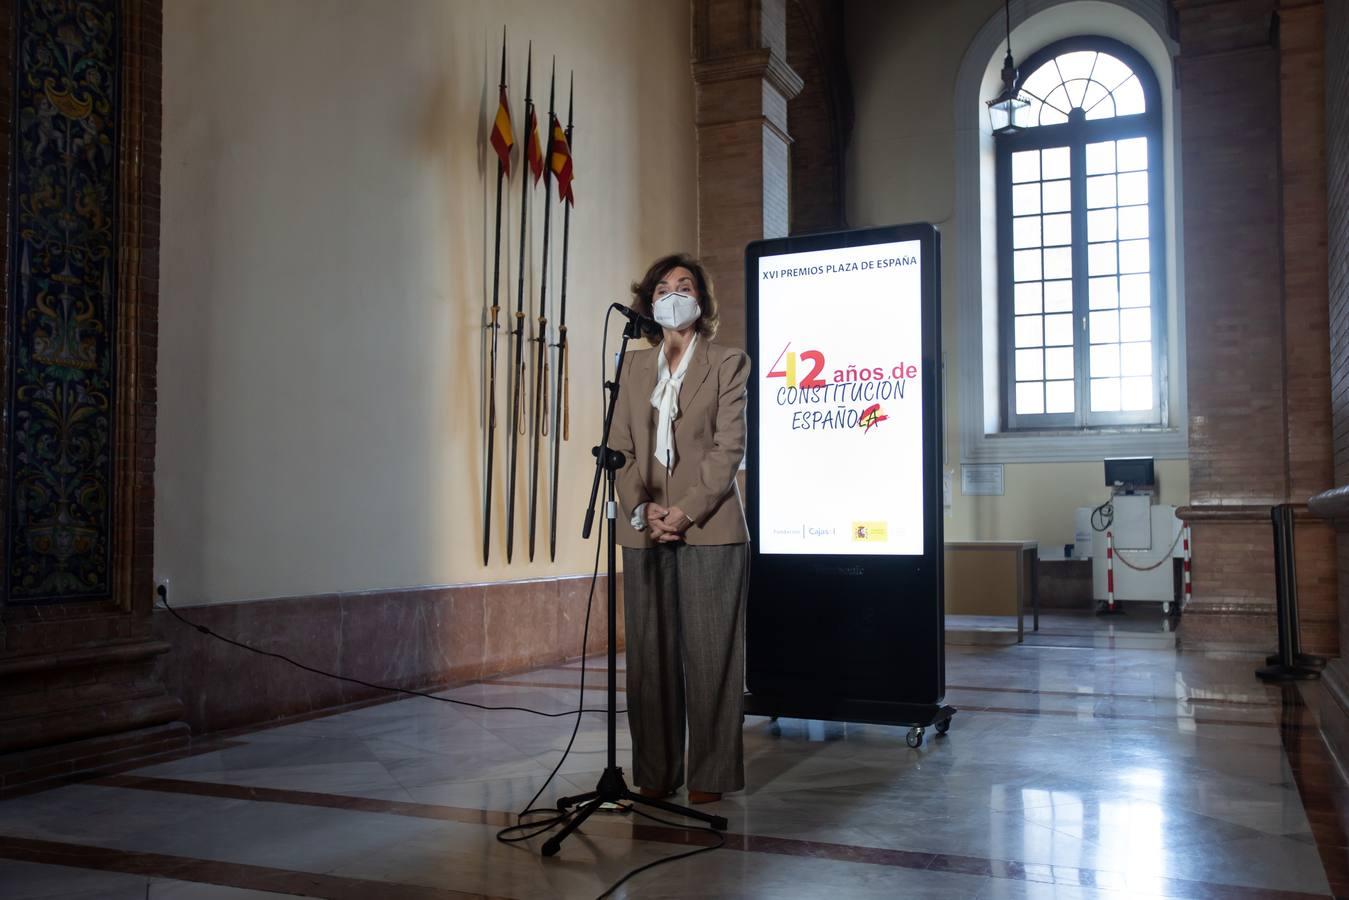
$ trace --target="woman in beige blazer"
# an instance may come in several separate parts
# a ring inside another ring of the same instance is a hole
[[[627,460],[617,479],[620,507],[616,537],[623,548],[628,718],[633,741],[633,779],[645,796],[668,796],[685,783],[684,748],[687,716],[689,801],[708,803],[744,786],[742,733],[744,609],[748,578],[748,534],[736,477],[746,446],[746,389],[751,363],[743,351],[713,344],[718,311],[707,274],[697,261],[679,253],[656,261],[633,289],[632,308],[662,325],[662,339],[649,339],[654,348],[629,354],[610,442]]]

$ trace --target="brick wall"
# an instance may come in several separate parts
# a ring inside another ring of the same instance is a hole
[[[842,47],[842,5],[813,0],[790,0],[786,9],[787,62],[805,83],[800,93],[788,103],[788,126],[792,139],[790,163],[790,234],[800,234],[845,228],[844,153],[849,122],[849,88]]]
[[[1323,8],[1320,0],[1172,0],[1179,14],[1179,72],[1183,142],[1187,337],[1192,507],[1186,512],[1195,529],[1194,613],[1249,612],[1264,616],[1256,640],[1272,643],[1274,591],[1270,505],[1303,502],[1332,485],[1330,359],[1327,343]],[[1304,646],[1334,653],[1339,639],[1334,535],[1324,522],[1300,516],[1297,559]],[[1202,633],[1202,618],[1188,627]]]

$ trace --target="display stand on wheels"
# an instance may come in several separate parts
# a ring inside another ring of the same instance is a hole
[[[956,710],[944,704],[944,647],[940,368],[939,233],[930,225],[918,224],[766,240],[750,244],[746,252],[748,345],[755,367],[749,394],[747,509],[751,538],[751,583],[747,617],[747,713],[761,715],[909,726],[908,746],[920,747],[928,728],[944,735]]]

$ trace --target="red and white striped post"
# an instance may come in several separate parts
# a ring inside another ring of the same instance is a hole
[[[1191,536],[1189,524],[1182,521],[1183,535],[1183,586],[1182,609],[1187,606],[1192,598],[1191,567]]]
[[[1107,607],[1110,612],[1115,612],[1115,596],[1113,568],[1114,553],[1113,542],[1113,531],[1106,531],[1106,538],[1107,594]]]

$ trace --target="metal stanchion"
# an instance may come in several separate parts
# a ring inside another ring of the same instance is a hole
[[[1295,558],[1294,510],[1292,504],[1280,504],[1271,509],[1273,528],[1278,636],[1279,642],[1278,653],[1266,659],[1267,666],[1256,671],[1258,677],[1266,681],[1310,680],[1319,678],[1326,661],[1322,658],[1301,653],[1300,641]]]

